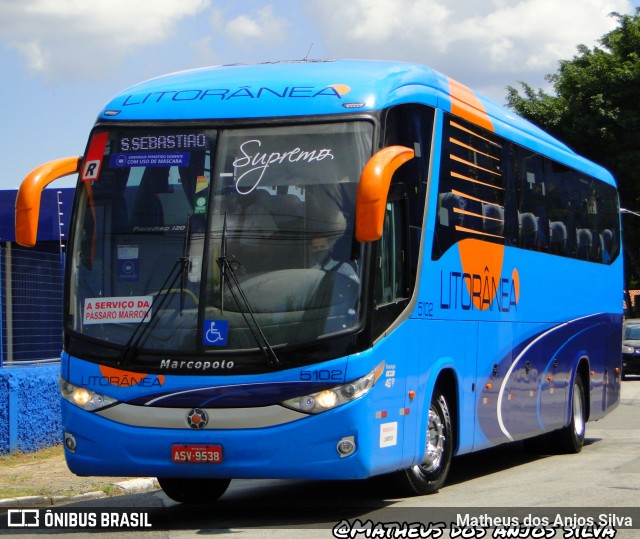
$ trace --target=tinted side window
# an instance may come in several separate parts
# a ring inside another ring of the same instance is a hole
[[[593,262],[610,263],[618,256],[620,246],[617,201],[617,193],[614,187],[553,161],[521,148],[517,148],[515,169],[518,192],[519,247]]]
[[[493,134],[458,118],[446,115],[443,134],[437,223],[433,254],[434,259],[439,258],[452,244],[465,238],[474,238],[497,243],[504,243],[505,214],[504,209],[505,191],[503,183],[502,157],[502,141]]]
[[[620,251],[620,238],[617,190],[612,186],[513,143],[455,117],[445,114],[442,143],[441,167],[438,197],[438,210],[432,258],[437,259],[452,245],[465,238],[474,238],[552,254],[607,264],[615,260]]]

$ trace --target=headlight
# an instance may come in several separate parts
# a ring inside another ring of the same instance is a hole
[[[633,354],[635,351],[633,347],[622,344],[622,353]]]
[[[366,394],[374,385],[380,377],[384,369],[385,362],[382,362],[372,371],[363,377],[352,382],[319,392],[287,400],[281,403],[285,407],[311,414],[316,414],[326,411],[355,400]]]
[[[61,394],[64,399],[81,408],[88,411],[95,411],[113,404],[119,401],[110,397],[102,395],[82,387],[79,387],[67,381],[60,378],[59,383]]]

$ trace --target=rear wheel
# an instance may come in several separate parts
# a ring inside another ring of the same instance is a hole
[[[181,478],[157,478],[162,489],[168,497],[177,502],[188,504],[204,504],[212,502],[221,497],[227,489],[230,483],[231,479],[203,479]]]
[[[586,402],[584,389],[582,380],[576,372],[573,387],[573,391],[571,413],[571,420],[568,426],[551,434],[553,437],[552,442],[557,450],[564,453],[579,453],[583,447],[584,443],[586,428]]]
[[[445,481],[450,467],[453,451],[453,431],[449,409],[446,398],[437,388],[433,395],[428,414],[425,451],[422,462],[405,470],[397,472],[398,478],[408,491],[413,494],[422,495],[435,493],[441,488]]]

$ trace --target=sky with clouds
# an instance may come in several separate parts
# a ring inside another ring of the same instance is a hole
[[[89,131],[101,107],[115,94],[133,84],[169,72],[211,65],[311,58],[355,58],[409,61],[427,64],[503,104],[507,87],[523,80],[536,87],[545,87],[545,75],[556,72],[559,60],[572,58],[579,43],[593,48],[599,38],[617,25],[610,12],[631,13],[640,5],[640,0],[393,0],[150,0],[0,0],[0,69],[3,74],[0,90],[3,118],[0,124],[0,189],[14,189],[31,169],[48,160],[83,153]]]

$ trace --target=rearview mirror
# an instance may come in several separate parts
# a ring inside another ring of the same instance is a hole
[[[371,242],[380,239],[384,225],[385,211],[391,180],[394,173],[401,165],[415,156],[414,150],[403,146],[391,146],[380,150],[371,157],[365,166],[360,178],[356,201],[356,212],[355,235],[357,240],[361,242]]]
[[[33,247],[36,242],[42,191],[51,182],[62,177],[79,172],[81,157],[67,157],[48,162],[36,168],[27,175],[21,184],[17,196],[15,206],[15,227],[16,241],[20,246]]]

